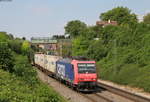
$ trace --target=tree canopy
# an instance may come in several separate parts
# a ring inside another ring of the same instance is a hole
[[[113,8],[113,9],[103,13],[100,15],[100,19],[104,21],[113,20],[118,22],[118,24],[126,24],[130,23],[137,22],[137,16],[133,13],[131,13],[131,10],[126,7],[115,7],[117,8]]]
[[[66,26],[65,27],[65,34],[69,34],[71,38],[79,36],[87,27],[87,25],[83,22],[82,22],[79,20],[74,20],[69,22],[68,22]]]
[[[5,32],[0,32],[0,42],[5,42],[9,40],[10,38],[10,36]]]
[[[28,53],[30,49],[30,43],[28,41],[24,41],[21,48],[23,54],[28,54]]]
[[[146,23],[149,23],[150,25],[150,13],[148,13],[148,14],[144,16],[144,20],[142,20]]]

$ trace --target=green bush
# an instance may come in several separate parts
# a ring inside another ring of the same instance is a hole
[[[8,43],[10,49],[16,53],[21,54],[22,53],[21,48],[22,44],[22,40],[18,39],[13,39],[15,40],[9,40]]]
[[[20,55],[16,55],[15,53],[15,60],[14,73],[18,76],[22,77],[24,81],[25,80],[28,84],[32,85],[37,83],[37,75],[35,69],[33,69],[33,68],[29,62],[27,56]]]
[[[8,71],[13,72],[13,64],[14,66],[13,60],[14,62],[12,52],[9,48],[7,43],[5,42],[0,42],[0,68]]]
[[[1,102],[10,102],[10,100],[6,98],[2,98],[0,97],[1,98],[0,101]]]
[[[0,69],[0,83],[1,81],[0,86],[0,102],[65,102],[65,100],[61,97],[60,97],[58,93],[57,93],[51,88],[50,88],[46,85],[41,82],[40,81],[32,86],[25,81],[21,79],[17,76],[11,73],[6,72]]]

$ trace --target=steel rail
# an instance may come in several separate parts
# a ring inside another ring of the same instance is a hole
[[[105,83],[98,82],[98,87],[106,89],[108,91],[118,95],[126,98],[132,100],[136,102],[150,102],[150,99],[146,97],[141,96],[127,91],[120,89],[109,85],[103,84]]]
[[[78,93],[82,96],[85,97],[92,102],[98,102],[92,98],[91,97],[81,93]]]
[[[96,95],[98,97],[99,97],[107,101],[108,102],[115,102],[103,96],[98,94],[93,94]]]

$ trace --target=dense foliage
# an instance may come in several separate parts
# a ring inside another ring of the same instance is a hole
[[[0,69],[0,102],[64,102],[60,96],[59,98],[59,95],[52,89],[47,86],[41,82],[40,81],[33,86],[30,86],[30,85],[26,83],[26,81],[20,79],[20,78],[13,74],[11,74]]]
[[[8,71],[13,72],[13,60],[14,62],[13,57],[11,50],[9,48],[7,43],[5,42],[0,42],[0,70],[1,68]]]
[[[20,77],[28,84],[32,86],[38,83],[36,82],[38,81],[36,77],[37,76],[36,72],[31,65],[28,60],[27,56],[17,55],[15,53],[15,58],[14,73],[15,75]]]
[[[5,42],[11,39],[12,37],[12,35],[9,35],[5,32],[0,32],[0,42]]]
[[[150,61],[149,63],[150,57],[150,26],[148,23],[148,21],[140,23],[137,22],[137,18],[135,14],[131,12],[128,8],[120,7],[118,7],[101,14],[100,18],[103,20],[116,20],[119,24],[120,25],[116,26],[109,25],[105,27],[95,26],[88,27],[77,36],[73,39],[72,48],[72,55],[75,56],[84,56],[88,57],[97,61],[97,67],[99,72],[98,73],[101,79],[110,80],[117,83],[127,85],[133,86],[137,87],[142,88],[146,91],[150,92],[150,67]]]
[[[27,41],[23,41],[21,48],[22,53],[25,55],[29,53],[30,49],[30,43]]]
[[[144,16],[144,21],[145,23],[149,23],[150,25],[150,13],[148,13],[148,14]]]
[[[21,39],[17,38],[14,38],[11,34],[9,35],[5,32],[0,32],[0,102],[60,102],[64,101],[64,99],[58,95],[55,91],[48,87],[38,80],[37,75],[35,70],[31,65],[29,61],[31,61],[33,57],[33,51],[30,46],[30,43],[27,41],[25,41],[25,38]],[[27,59],[32,58],[29,60]]]
[[[14,40],[9,40],[8,43],[10,49],[19,54],[23,53],[22,52],[21,50],[22,42],[24,42],[20,39],[16,39]]]
[[[148,77],[148,74],[150,74],[149,67],[150,64],[148,60],[150,59],[150,55],[149,50],[150,52],[150,48],[148,45],[150,42],[150,30],[149,32],[150,27],[145,24],[141,23],[142,24],[137,24],[135,29],[132,29],[124,27],[116,27],[119,28],[113,31],[110,29],[114,28],[113,26],[107,31],[111,31],[112,36],[109,39],[103,38],[104,42],[107,41],[107,42],[103,44],[107,47],[105,47],[107,50],[107,56],[99,60],[98,65],[101,70],[100,69],[100,74],[101,78],[108,80],[109,80],[122,84],[128,84],[134,86],[140,87],[145,89],[146,91],[150,91],[149,84],[150,86],[150,82],[147,80],[150,80],[150,77]],[[107,26],[106,28],[103,29],[107,29]]]

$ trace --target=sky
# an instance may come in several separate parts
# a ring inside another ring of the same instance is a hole
[[[127,7],[132,10],[133,13],[135,13],[140,16],[144,15],[149,12],[150,12],[150,8],[149,3],[150,5],[150,0],[0,0],[0,31],[4,31],[12,34],[16,37],[27,37],[25,38],[29,39],[32,37],[49,37],[53,35],[61,35],[65,33],[64,27],[67,23],[68,22],[72,20],[80,20],[84,22],[88,25],[95,25],[96,21],[99,20],[99,15],[102,13],[112,9],[113,8],[119,6]]]

